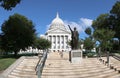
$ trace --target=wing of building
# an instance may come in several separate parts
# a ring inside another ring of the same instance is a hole
[[[65,25],[61,18],[60,18],[58,13],[57,12],[56,18],[54,18],[50,25],[50,27],[47,31],[45,35],[47,39],[51,41],[51,45],[52,44],[50,49],[52,52],[56,52],[57,50],[57,52],[62,51],[69,51],[71,49],[69,45],[68,46],[68,41],[72,40],[71,39],[71,32],[66,29],[65,26]]]

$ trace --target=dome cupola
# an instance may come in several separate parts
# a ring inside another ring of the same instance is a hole
[[[65,29],[64,22],[63,23],[62,19],[60,19],[58,12],[55,19],[54,18],[51,24],[49,29],[59,28],[64,29]]]

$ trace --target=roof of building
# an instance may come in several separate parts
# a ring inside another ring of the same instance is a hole
[[[66,30],[63,20],[60,18],[58,13],[57,12],[56,18],[54,18],[50,26],[49,30],[59,28],[59,29],[63,29]]]

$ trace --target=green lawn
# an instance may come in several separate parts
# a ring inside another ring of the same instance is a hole
[[[38,55],[36,54],[30,53],[27,53],[23,54],[18,54],[17,57],[13,57],[15,56],[12,54],[4,55],[0,55],[0,71],[2,71],[6,69],[7,68],[18,59],[20,58],[18,57],[25,56],[29,56]]]
[[[0,58],[0,71],[4,70],[9,67],[12,63],[16,61],[16,59],[14,58]]]

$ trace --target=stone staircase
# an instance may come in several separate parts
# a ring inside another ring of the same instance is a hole
[[[8,78],[37,78],[37,77],[36,73],[35,68],[37,64],[39,59],[37,58],[39,57],[28,57],[24,59],[23,60],[13,71],[12,69],[12,71],[8,76]]]
[[[109,58],[110,61],[109,62],[110,66],[113,66],[113,69],[117,69],[115,70],[119,71],[120,74],[120,61],[111,56]],[[105,57],[101,57],[102,60],[107,61],[107,58]]]
[[[61,58],[59,53],[55,52],[51,53],[49,53],[42,73],[42,78],[120,78],[120,74],[117,72],[104,65],[102,62],[98,61],[98,59],[96,58],[87,58],[82,60],[81,64],[73,64],[69,62],[68,57],[68,53],[63,53],[63,58]]]

